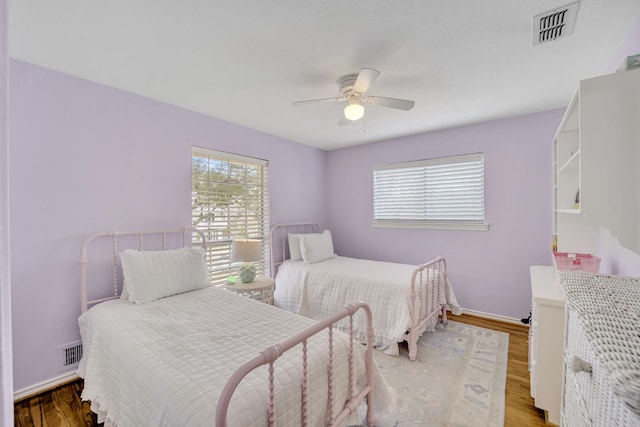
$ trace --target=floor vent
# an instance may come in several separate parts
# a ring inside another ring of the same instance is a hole
[[[60,356],[60,360],[59,365],[60,371],[68,370],[77,367],[82,356],[83,350],[81,340],[76,342],[60,346],[58,348]]]
[[[579,4],[579,0],[575,2],[535,16],[532,19],[532,36],[533,46],[550,42],[572,35],[574,28]]]

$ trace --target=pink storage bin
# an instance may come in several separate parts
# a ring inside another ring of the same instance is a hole
[[[554,252],[554,260],[556,269],[563,270],[578,270],[596,273],[598,273],[601,259],[595,255],[589,254],[572,253]]]

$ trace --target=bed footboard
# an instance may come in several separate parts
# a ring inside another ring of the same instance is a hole
[[[444,293],[447,285],[447,275],[446,260],[442,257],[437,257],[436,259],[416,267],[412,275],[410,293],[410,302],[411,327],[406,336],[409,347],[409,359],[413,361],[417,356],[417,341],[427,328],[429,322],[436,322],[438,314],[442,314],[442,323],[447,323],[446,312],[447,303],[442,302],[446,300]]]
[[[300,344],[302,348],[302,360],[303,372],[301,396],[302,394],[301,423],[303,427],[307,425],[307,405],[309,397],[307,387],[307,354],[306,350],[307,340],[312,336],[326,329],[329,331],[328,352],[329,356],[328,377],[328,426],[339,426],[348,416],[356,411],[359,404],[365,399],[367,406],[366,422],[369,427],[375,425],[373,409],[373,327],[371,310],[367,304],[363,303],[350,304],[342,310],[293,336],[277,344],[271,345],[237,369],[229,379],[222,392],[218,401],[216,412],[216,427],[226,427],[228,407],[233,393],[246,375],[259,366],[268,365],[269,377],[269,406],[267,416],[269,426],[275,426],[274,375],[274,362],[283,354],[290,349]],[[333,389],[332,385],[333,365],[332,361],[333,337],[332,332],[334,324],[345,317],[352,319],[354,314],[361,309],[366,313],[367,321],[365,360],[366,378],[366,385],[360,390],[355,390],[354,355],[353,348],[354,344],[359,345],[353,335],[353,327],[350,328],[350,345],[348,357],[349,393],[349,399],[342,408],[338,408],[338,413],[333,416],[332,399]]]

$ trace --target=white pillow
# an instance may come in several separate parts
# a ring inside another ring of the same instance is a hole
[[[302,257],[300,249],[300,238],[304,234],[294,234],[288,233],[288,240],[290,259],[292,261],[298,261],[302,260]]]
[[[317,263],[334,257],[334,251],[331,234],[329,230],[324,230],[323,233],[303,234],[300,238],[300,251],[304,262],[309,263]]]
[[[153,301],[161,298],[209,286],[207,267],[204,260],[202,248],[183,248],[167,251],[145,251],[127,250],[121,253],[121,259],[124,280],[129,301],[140,304]]]
[[[123,279],[123,282],[122,291],[120,295],[120,299],[127,300],[129,300],[129,294],[126,283]]]

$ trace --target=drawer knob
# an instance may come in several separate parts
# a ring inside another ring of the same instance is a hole
[[[572,356],[570,365],[573,372],[576,373],[581,372],[585,372],[591,374],[592,372],[592,367],[590,363],[581,358],[577,356]]]

